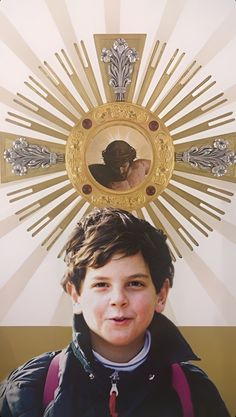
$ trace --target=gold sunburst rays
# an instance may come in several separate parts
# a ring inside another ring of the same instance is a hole
[[[6,118],[6,121],[10,123],[14,124],[20,127],[45,134],[46,136],[50,136],[65,141],[67,140],[67,135],[57,130],[53,129],[41,124],[36,122],[33,120],[19,115],[15,113],[9,112],[8,111],[9,116],[13,117],[11,118]],[[13,119],[15,118],[16,120]]]
[[[66,53],[62,48],[61,53],[61,57],[59,53],[56,53],[55,55],[64,70],[69,78],[70,78],[71,82],[79,94],[83,101],[86,105],[88,109],[89,110],[90,110],[94,107],[91,100],[86,91],[76,71]],[[64,62],[63,60],[64,57]]]
[[[198,124],[186,129],[182,130],[182,131],[172,135],[173,142],[175,143],[180,139],[186,138],[199,133],[205,131],[216,128],[217,127],[223,126],[225,124],[233,122],[236,118],[227,118],[233,114],[233,112],[228,112],[221,115],[217,116]],[[193,119],[188,120],[191,121],[195,119]]]
[[[54,115],[37,104],[23,95],[19,93],[17,93],[17,97],[18,97],[22,100],[16,99],[14,99],[14,102],[36,114],[40,115],[43,119],[55,124],[68,132],[71,130],[72,126],[64,121],[60,118]],[[23,103],[26,102],[27,104]]]
[[[17,215],[20,215],[19,220],[21,220],[25,218],[34,213],[41,208],[47,205],[51,202],[56,200],[59,196],[63,195],[74,188],[72,186],[71,184],[68,184],[64,186],[57,190],[56,190],[48,195],[37,200],[37,201],[30,204],[26,206],[22,209],[16,212]],[[53,216],[55,217],[58,210],[57,211],[57,212],[53,211]],[[63,206],[67,203],[63,202],[62,204]],[[70,202],[72,201],[74,200],[70,200]],[[69,201],[67,201],[68,205]],[[31,228],[28,229],[31,230]],[[73,196],[72,199],[74,198]]]
[[[182,60],[184,58],[185,54],[183,53],[179,56],[178,57],[179,52],[178,48],[174,53],[173,55],[166,66],[158,82],[147,103],[147,107],[151,109],[158,97],[165,87],[170,80],[172,76]]]
[[[85,114],[85,111],[82,106],[76,99],[72,93],[67,87],[56,73],[52,66],[50,65],[45,61],[44,62],[44,66],[40,66],[39,68],[40,70],[61,94],[72,106],[77,112],[80,116]]]
[[[167,123],[166,122],[198,98],[208,90],[215,85],[216,81],[211,81],[209,84],[208,82],[211,78],[211,76],[208,76],[201,82],[195,87],[182,99],[170,110],[163,116],[162,117],[163,122]],[[167,104],[163,104],[163,105],[167,105],[168,103],[168,99],[165,100]],[[175,95],[175,91],[173,94]]]
[[[52,94],[40,83],[31,76],[28,76],[31,82],[30,84],[27,80],[24,84],[28,87],[41,98],[48,102],[51,106],[57,110],[62,114],[75,123],[77,122],[78,118],[66,107]]]
[[[85,45],[83,41],[81,41],[80,44],[80,49],[78,44],[74,42],[74,46],[78,56],[81,64],[83,68],[88,81],[89,81],[90,86],[98,105],[102,105],[103,103],[100,91],[98,87],[97,81],[92,68],[91,64]]]
[[[174,240],[170,234],[167,229],[161,221],[159,216],[157,216],[151,204],[148,205],[144,207],[146,208],[143,208],[147,211],[148,215],[156,228],[159,229],[163,230],[163,231],[166,235],[171,246],[171,252],[172,258],[175,262],[176,261],[176,257],[175,255],[176,253],[177,257],[182,258],[182,254],[181,253],[176,245]]]
[[[224,103],[228,100],[227,99],[217,100],[223,96],[223,93],[221,93],[208,100],[199,106],[192,110],[184,116],[181,117],[176,121],[169,124],[167,122],[167,126],[170,132],[171,132],[177,128],[178,128],[191,120],[196,118]],[[210,106],[208,105],[211,104]]]
[[[92,67],[89,58],[86,48],[83,42],[81,40],[80,45],[74,42],[74,47],[80,62],[84,71],[85,77],[87,80],[91,90],[92,96],[87,92],[80,78],[79,74],[76,70],[66,52],[63,48],[60,53],[54,53],[57,59],[71,83],[77,92],[82,101],[81,105],[59,77],[54,69],[44,60],[44,66],[39,66],[39,69],[59,92],[72,106],[77,111],[79,116],[84,115],[88,109],[91,110],[95,104],[93,104],[94,99],[98,105],[102,104],[102,100],[95,75]],[[79,118],[78,116],[76,122]]]
[[[164,204],[166,200],[160,201],[162,200],[158,199],[153,202],[153,203],[161,214],[167,219],[168,219],[168,222],[171,226],[174,229],[190,250],[193,250],[193,243],[196,247],[197,246],[199,245],[195,237],[194,238],[194,234],[189,232],[190,229],[185,227],[183,221],[179,220],[176,216],[168,207],[168,205]]]
[[[210,195],[229,203],[231,202],[231,200],[222,195],[217,193],[223,193],[227,195],[232,195],[234,194],[215,187],[209,187],[209,186],[187,178],[180,177],[174,174],[171,179],[176,182],[177,186],[169,182],[167,189],[172,191],[179,195],[184,199],[188,201],[211,216],[215,217],[216,219],[220,220],[220,217],[216,213],[223,215],[224,211],[211,204],[205,200],[194,195],[190,191],[192,189],[198,190],[205,194],[204,198],[207,198],[207,195]],[[190,188],[189,193],[185,190],[180,188],[182,184]],[[211,210],[207,210],[206,206],[207,207]]]
[[[40,166],[35,169],[27,168],[27,176],[32,177],[55,172],[58,176],[8,193],[12,203],[22,199],[31,197],[30,202],[16,212],[20,221],[33,214],[39,217],[27,229],[35,236],[51,223],[65,208],[69,209],[59,222],[41,244],[49,250],[73,220],[80,217],[92,209],[94,205],[117,205],[134,211],[138,217],[150,219],[155,226],[164,230],[170,243],[173,259],[182,257],[178,242],[172,231],[174,230],[180,239],[191,250],[199,244],[195,232],[206,237],[213,230],[210,218],[220,220],[225,211],[217,205],[217,200],[222,203],[229,203],[232,192],[197,180],[194,175],[234,182],[236,177],[235,165],[233,159],[236,149],[236,132],[226,133],[195,140],[195,135],[234,121],[231,111],[211,118],[206,121],[195,124],[196,119],[220,106],[226,102],[222,92],[204,100],[204,95],[216,84],[209,75],[185,92],[177,103],[178,94],[192,81],[201,68],[195,61],[182,70],[180,77],[171,85],[173,73],[183,65],[185,54],[176,49],[170,57],[165,56],[166,44],[156,41],[140,87],[137,83],[139,69],[145,42],[145,35],[116,35],[95,35],[94,39],[107,103],[103,103],[100,89],[84,43],[73,43],[91,90],[86,92],[79,73],[64,49],[55,55],[71,87],[61,79],[52,66],[45,62],[39,67],[42,73],[68,102],[68,108],[36,79],[31,76],[25,83],[31,92],[42,99],[62,115],[62,119],[30,98],[20,93],[14,101],[24,109],[30,110],[34,116],[40,116],[41,120],[45,120],[45,125],[15,113],[9,112],[8,122],[40,133],[47,136],[48,140],[24,138],[29,144],[47,148],[54,157],[54,163],[43,170]],[[98,185],[89,172],[86,156],[88,145],[93,146],[95,137],[100,135],[111,125],[119,131],[121,126],[139,133],[152,151],[152,163],[151,168],[143,183],[132,191],[117,192]],[[109,49],[117,38],[125,39],[133,49],[137,50],[139,59],[135,64],[124,104],[114,103],[114,95],[107,71],[107,67],[101,60],[101,53],[103,48]],[[219,150],[226,149],[224,156],[230,158],[224,176],[214,176],[210,162],[206,159],[199,164],[191,153],[193,148],[201,153],[206,147],[210,153],[219,145]],[[1,132],[2,182],[14,181],[11,168],[3,158],[3,154],[21,135]],[[152,91],[148,93],[159,64],[163,63],[164,69],[155,84]],[[67,156],[66,167],[69,177],[64,173],[65,167],[64,161],[55,163],[55,156],[59,153]],[[40,210],[54,203],[52,208],[40,216]],[[163,173],[168,170],[167,183],[163,183]],[[203,102],[188,110],[196,99]],[[74,167],[71,172],[70,163],[72,153]],[[44,190],[46,195],[37,198],[37,194]],[[132,102],[136,90],[138,91],[136,103]],[[165,166],[160,165],[160,159],[164,156]],[[93,194],[96,189],[98,197],[94,200]],[[190,122],[192,127],[184,128]],[[58,257],[64,252],[62,247]],[[57,143],[58,139],[65,143]],[[147,100],[147,106],[142,105]]]
[[[151,219],[156,226],[163,229],[167,235],[172,248],[172,253],[175,253],[178,257],[182,257],[181,251],[179,250],[177,240],[174,238],[170,239],[171,234],[171,230],[174,230],[182,241],[192,251],[194,246],[198,246],[198,242],[194,235],[194,229],[206,236],[213,230],[213,223],[211,219],[220,220],[225,213],[221,208],[217,207],[216,199],[227,203],[231,203],[232,192],[209,184],[205,184],[199,181],[177,175],[174,170],[171,180],[159,199],[153,201],[155,208],[155,212],[150,207],[146,207]],[[161,214],[166,218],[167,227],[160,223],[160,221],[156,222],[156,218]],[[184,227],[184,223],[180,218],[185,219],[185,223],[193,227]],[[213,203],[209,203],[209,196],[213,197]],[[180,217],[176,217],[176,211]],[[201,212],[206,215],[203,216]]]
[[[197,73],[201,68],[201,66],[197,65],[196,61],[193,61],[182,74],[170,90],[164,97],[159,104],[155,105],[153,110],[155,114],[160,114],[167,106],[181,91],[192,79]],[[171,73],[166,75],[166,79],[165,86],[170,80],[170,79],[174,72],[172,68]],[[176,65],[174,69],[178,68],[176,67]]]
[[[45,190],[53,186],[62,182],[68,181],[68,178],[67,173],[66,175],[62,175],[55,178],[52,178],[48,180],[40,182],[41,183],[34,184],[26,187],[20,188],[14,191],[8,193],[8,196],[14,196],[16,197],[10,199],[10,202],[14,202],[43,190]]]
[[[142,104],[147,93],[148,88],[151,83],[151,82],[159,64],[161,60],[163,54],[166,47],[166,43],[161,44],[159,40],[157,40],[155,44],[149,61],[147,67],[138,95],[136,103],[140,105]]]
[[[71,193],[69,196],[59,203],[52,209],[40,218],[27,229],[28,231],[32,231],[33,229],[32,236],[33,236],[37,235],[41,230],[60,214],[61,212],[78,198],[78,196],[76,192]],[[51,199],[47,201],[50,203]]]

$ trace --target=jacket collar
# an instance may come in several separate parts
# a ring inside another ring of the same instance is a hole
[[[188,343],[174,324],[170,320],[160,313],[155,313],[152,321],[149,327],[151,333],[152,339],[150,354],[150,361],[154,360],[157,367],[162,368],[173,363],[185,362],[191,360],[199,360]],[[83,366],[86,373],[91,374],[94,361],[94,357],[92,351],[91,341],[88,327],[84,320],[82,315],[74,315],[73,328],[74,339],[71,345],[74,353]]]
[[[158,367],[163,367],[171,364],[176,363],[184,362],[192,360],[199,360],[199,358],[193,351],[191,347],[185,339],[177,327],[167,317],[160,313],[155,313],[154,317],[150,325],[149,329],[151,333],[152,337],[152,341],[150,355],[152,357],[154,357]]]

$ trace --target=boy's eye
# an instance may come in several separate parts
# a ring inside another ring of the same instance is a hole
[[[104,282],[98,282],[94,284],[93,287],[97,288],[101,288],[108,287],[108,283]]]
[[[128,286],[133,287],[143,287],[144,285],[144,283],[140,281],[130,281],[128,284]]]

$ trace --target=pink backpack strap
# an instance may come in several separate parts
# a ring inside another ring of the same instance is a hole
[[[183,417],[194,417],[194,413],[193,406],[191,398],[191,394],[189,386],[186,375],[185,374],[181,367],[178,363],[174,363],[176,364],[172,364],[172,385],[175,390],[177,393],[181,402],[183,414]]]
[[[55,356],[54,356],[50,363],[47,374],[44,388],[43,399],[43,404],[44,410],[50,402],[54,399],[54,393],[59,384],[59,369],[60,353]]]

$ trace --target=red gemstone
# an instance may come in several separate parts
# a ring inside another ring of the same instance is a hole
[[[92,188],[91,185],[87,184],[85,184],[84,186],[83,184],[82,190],[85,195],[86,193],[86,195],[91,193],[92,192]]]
[[[146,194],[150,196],[154,195],[156,192],[156,188],[153,186],[148,186],[146,189]]]
[[[159,126],[159,123],[157,121],[153,120],[149,123],[149,128],[151,131],[155,131],[158,130]]]
[[[82,126],[86,129],[90,129],[92,126],[92,120],[90,119],[84,119],[82,122]]]

